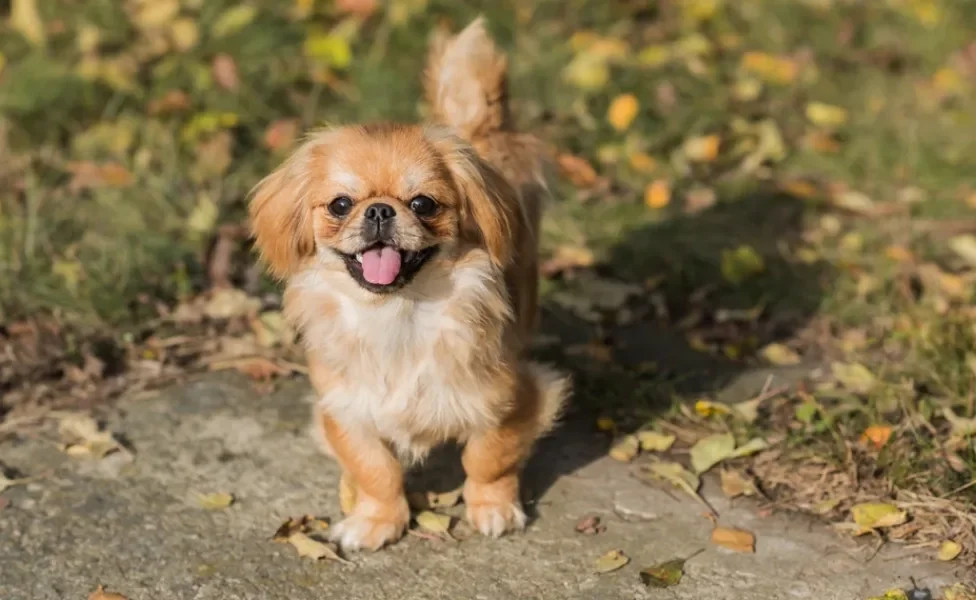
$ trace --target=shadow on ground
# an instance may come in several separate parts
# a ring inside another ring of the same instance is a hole
[[[634,230],[612,248],[605,263],[558,283],[543,305],[538,358],[553,363],[573,375],[574,395],[568,414],[557,431],[541,443],[526,469],[524,494],[528,507],[560,477],[572,473],[606,454],[611,437],[594,429],[596,416],[612,416],[623,431],[632,430],[670,409],[676,400],[709,396],[725,402],[745,401],[762,390],[796,381],[810,371],[810,365],[762,368],[753,356],[765,344],[788,339],[807,323],[818,307],[830,275],[823,264],[802,264],[788,260],[784,252],[797,247],[807,206],[793,197],[775,193],[758,193],[718,203],[715,207],[695,215],[685,215]],[[410,483],[424,489],[453,489],[464,478],[454,449],[438,454]],[[745,245],[762,257],[763,269],[734,286],[723,272],[721,254]],[[698,337],[694,347],[688,339]],[[612,295],[611,303],[600,301]]]

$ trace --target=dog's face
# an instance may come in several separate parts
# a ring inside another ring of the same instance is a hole
[[[443,131],[411,126],[383,125],[334,129],[313,136],[281,167],[259,185],[251,205],[252,225],[258,246],[275,273],[284,277],[311,263],[323,269],[344,270],[360,287],[378,294],[390,293],[405,287],[433,261],[450,262],[465,243],[483,246],[495,264],[503,268],[511,258],[514,221],[518,208],[514,190],[465,143]]]

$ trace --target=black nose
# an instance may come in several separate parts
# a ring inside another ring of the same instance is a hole
[[[396,213],[393,207],[384,203],[375,203],[367,208],[364,214],[365,219],[379,222],[383,222],[393,218],[396,214]]]

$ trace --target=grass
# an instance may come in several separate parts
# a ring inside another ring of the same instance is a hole
[[[948,500],[971,512],[976,493],[976,450],[964,419],[976,419],[976,358],[972,295],[976,274],[976,137],[976,49],[970,44],[976,13],[950,0],[893,0],[864,3],[839,0],[532,1],[512,3],[393,0],[371,11],[372,2],[139,2],[37,0],[46,40],[34,45],[10,22],[0,26],[0,145],[7,158],[0,167],[0,334],[13,345],[18,324],[39,320],[56,323],[55,350],[10,366],[0,388],[22,391],[66,372],[39,366],[52,356],[77,366],[94,340],[117,339],[115,354],[131,361],[172,308],[207,291],[218,228],[242,223],[248,189],[281,160],[298,132],[326,122],[415,119],[421,113],[419,79],[428,32],[442,23],[457,28],[481,12],[512,57],[512,90],[520,125],[543,136],[561,158],[564,173],[545,224],[544,253],[575,257],[544,282],[548,305],[584,322],[588,337],[566,361],[581,363],[584,405],[625,420],[651,418],[676,396],[709,395],[732,376],[769,362],[769,347],[824,367],[820,378],[798,393],[771,398],[749,429],[785,440],[775,465],[811,464],[860,475],[843,480],[847,496],[897,497],[898,491]],[[675,342],[651,360],[624,360],[619,334],[636,322]],[[258,277],[245,245],[235,250],[226,278],[256,295],[276,288]],[[640,106],[631,122],[609,122],[615,99],[631,93]],[[730,426],[687,410],[674,419],[707,430]],[[794,481],[769,492],[799,504],[809,490]],[[628,282],[628,292],[600,305],[606,281]],[[871,426],[891,434],[884,445],[860,441]],[[340,6],[365,8],[368,17],[350,16]],[[670,193],[646,198],[652,183]],[[860,364],[869,376],[843,377]],[[691,376],[690,362],[709,374]]]

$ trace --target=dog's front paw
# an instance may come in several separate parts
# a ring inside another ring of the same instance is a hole
[[[526,522],[526,516],[518,500],[517,481],[513,478],[498,481],[488,484],[468,480],[465,485],[464,494],[468,522],[484,535],[492,537],[499,537],[507,532],[524,529]]]
[[[388,544],[397,541],[402,537],[409,522],[409,509],[405,500],[393,506],[380,505],[371,501],[360,500],[350,515],[331,528],[329,534],[330,539],[339,544],[345,551],[370,550],[377,550]]]

